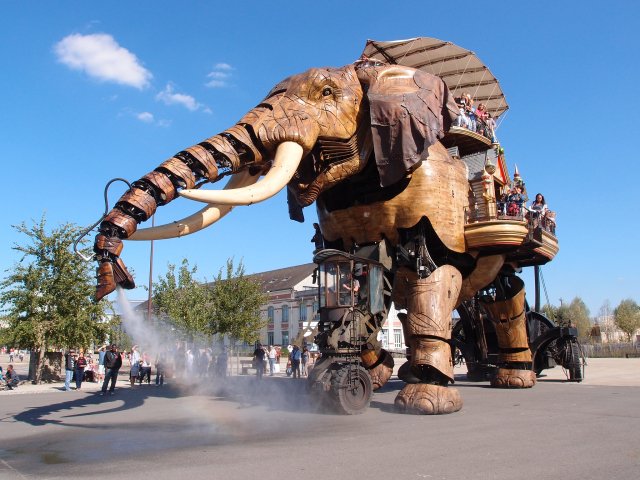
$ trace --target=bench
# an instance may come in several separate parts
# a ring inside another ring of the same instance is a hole
[[[625,356],[627,358],[636,358],[640,357],[640,353],[626,353]]]
[[[253,366],[253,361],[251,360],[241,360],[240,362],[241,370],[241,374],[244,375],[248,375],[249,373],[249,369],[251,369],[255,370]]]

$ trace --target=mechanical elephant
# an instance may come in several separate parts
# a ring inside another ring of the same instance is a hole
[[[131,289],[135,284],[120,257],[123,239],[143,240],[174,237],[193,233],[217,221],[236,205],[248,205],[265,200],[287,186],[290,218],[303,221],[303,208],[316,202],[321,240],[325,246],[358,254],[363,248],[384,248],[389,261],[387,274],[396,306],[407,311],[401,315],[410,359],[399,375],[407,383],[396,399],[396,405],[402,412],[424,414],[448,413],[459,410],[463,403],[456,389],[447,387],[454,380],[450,344],[452,309],[496,278],[505,261],[505,255],[480,255],[465,248],[464,225],[469,189],[466,165],[450,155],[440,142],[458,115],[458,108],[443,80],[420,70],[362,58],[356,62],[339,68],[314,68],[279,82],[261,102],[232,127],[176,154],[133,184],[101,222],[93,247],[99,264],[96,296],[99,300],[119,286]],[[527,361],[528,346],[509,343],[517,326],[517,299],[523,292],[520,285],[492,307],[505,326],[505,348],[517,364],[513,369],[505,362],[503,384],[510,386],[529,386],[511,380]],[[206,204],[198,213],[169,225],[137,231],[138,224],[150,218],[158,206],[166,204],[179,196]],[[231,178],[224,190],[200,190],[200,185],[227,177]]]

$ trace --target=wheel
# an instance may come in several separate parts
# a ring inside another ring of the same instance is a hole
[[[579,344],[577,338],[565,338],[557,341],[557,356],[556,361],[564,368],[568,371],[569,379],[570,381],[581,382],[583,378],[582,364]]]
[[[331,389],[329,393],[332,397],[335,409],[339,413],[351,415],[363,413],[368,407],[372,396],[373,389],[371,377],[367,371],[361,366],[353,364],[344,364],[337,368],[332,372]]]
[[[583,378],[582,370],[582,366],[579,347],[577,340],[573,340],[567,344],[567,353],[569,356],[570,361],[569,364],[569,380],[577,382],[581,382]]]

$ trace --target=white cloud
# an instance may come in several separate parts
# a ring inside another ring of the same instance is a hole
[[[176,93],[173,86],[168,83],[164,90],[160,92],[156,95],[156,100],[162,101],[167,105],[179,105],[184,107],[191,111],[195,111],[204,107],[204,106],[197,102],[193,96],[181,93]]]
[[[230,72],[235,69],[229,64],[223,63],[216,64],[211,72],[206,75],[209,81],[205,83],[205,86],[212,88],[220,88],[228,86],[228,79],[230,79],[232,75]]]
[[[152,74],[141,65],[137,57],[128,50],[120,46],[110,34],[93,34],[87,35],[73,34],[64,38],[53,47],[59,62],[74,70],[84,71],[88,75],[101,81],[112,82],[141,89],[149,85]]]
[[[136,114],[136,118],[141,121],[145,123],[152,123],[154,120],[154,116],[152,113],[148,112],[143,112]]]

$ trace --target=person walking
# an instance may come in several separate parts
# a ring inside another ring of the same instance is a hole
[[[135,383],[136,379],[138,379],[141,373],[141,358],[140,353],[138,350],[138,345],[134,345],[131,350],[130,357],[130,383],[132,388]]]
[[[151,370],[152,370],[149,356],[147,352],[143,352],[140,363],[139,384],[140,386],[146,376],[147,384],[150,384],[151,378]]]
[[[291,362],[292,374],[293,378],[301,378],[300,370],[300,366],[302,355],[300,350],[297,345],[293,345],[293,349],[290,356]]]
[[[155,381],[155,385],[158,387],[162,387],[164,383],[165,367],[166,361],[164,353],[160,353],[157,357],[155,361],[156,376]]]
[[[75,366],[75,376],[76,390],[81,390],[82,383],[84,378],[85,369],[87,365],[87,361],[83,354],[82,349],[76,359]]]
[[[97,381],[101,383],[104,379],[105,372],[104,361],[105,356],[107,348],[107,347],[108,346],[104,345],[99,349],[98,367],[97,376]]]
[[[107,391],[107,387],[110,381],[109,393],[113,395],[119,370],[122,365],[122,356],[117,350],[117,345],[112,344],[109,350],[105,355],[104,363],[105,369],[105,377],[101,391],[101,395],[106,395]]]
[[[310,352],[306,346],[304,346],[301,355],[301,370],[302,376],[307,376],[308,374],[307,367],[309,360],[310,356]]]
[[[218,356],[216,362],[216,375],[219,377],[226,377],[228,369],[228,355],[226,347],[222,351]]]
[[[69,350],[65,355],[65,376],[64,391],[70,391],[71,389],[70,384],[73,378],[74,373],[75,369],[75,354],[74,350]]]
[[[261,379],[264,373],[265,357],[266,353],[261,343],[258,343],[256,348],[254,352],[254,358],[253,356],[254,364],[256,371],[256,375],[258,379]]]
[[[277,354],[277,352],[273,345],[270,345],[268,351],[268,357],[270,373],[270,376],[274,376],[275,372],[275,366]]]

